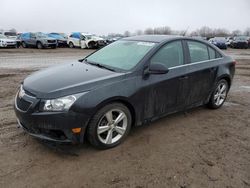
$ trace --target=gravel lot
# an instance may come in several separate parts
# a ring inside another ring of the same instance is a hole
[[[104,187],[133,187],[137,188],[150,187],[160,187],[199,188],[203,187],[232,188],[241,188],[250,187],[250,50],[234,50],[230,49],[224,52],[231,55],[238,61],[234,81],[226,103],[223,107],[217,110],[210,110],[204,107],[197,108],[184,113],[180,113],[169,116],[147,126],[133,128],[130,134],[124,143],[117,147],[109,150],[101,151],[94,149],[87,143],[80,145],[63,145],[59,146],[41,142],[24,133],[21,129],[18,129],[13,109],[13,98],[21,81],[33,71],[56,64],[77,60],[92,52],[91,50],[71,49],[66,49],[50,50],[24,49],[0,49],[0,187]]]

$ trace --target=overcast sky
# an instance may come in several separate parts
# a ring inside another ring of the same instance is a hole
[[[243,30],[250,26],[250,0],[0,0],[0,29],[7,29],[16,28],[19,32],[32,31],[39,31],[48,32],[52,31],[59,32],[83,31],[97,34],[122,33],[126,30],[133,32],[139,29],[145,30],[148,27],[169,26],[174,30],[184,30],[188,27],[192,30],[205,25],[214,28],[222,27],[231,31],[238,29]]]

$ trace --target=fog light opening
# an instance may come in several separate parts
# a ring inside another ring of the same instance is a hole
[[[72,132],[76,134],[81,132],[81,128],[74,128],[73,127]]]

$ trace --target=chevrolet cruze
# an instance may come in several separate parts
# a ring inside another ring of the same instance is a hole
[[[86,139],[94,146],[101,149],[111,148],[119,144],[126,138],[132,126],[138,126],[155,120],[169,114],[203,105],[216,109],[222,106],[226,98],[231,85],[235,70],[235,61],[221,52],[217,47],[201,40],[190,38],[174,36],[152,36],[148,35],[125,38],[111,44],[78,61],[60,65],[36,72],[23,81],[15,98],[15,111],[18,123],[25,131],[36,138],[59,142],[81,143]]]

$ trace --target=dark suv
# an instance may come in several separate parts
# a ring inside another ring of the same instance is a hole
[[[236,36],[238,37],[234,37],[232,42],[231,43],[231,47],[234,48],[240,48],[247,49],[248,47],[248,37],[244,36]]]
[[[183,37],[149,35],[125,38],[111,44],[93,53],[82,60],[49,68],[35,73],[24,80],[16,96],[15,103],[15,111],[19,125],[32,136],[43,139],[60,142],[83,142],[85,135],[91,144],[99,148],[108,148],[116,146],[126,138],[132,126],[145,124],[175,112],[182,111],[202,105],[206,105],[211,108],[216,109],[221,107],[225,101],[233,79],[235,68],[235,61],[230,57],[223,54],[218,48],[204,41]]]
[[[28,47],[37,47],[38,49],[47,48],[56,48],[57,46],[57,40],[53,38],[49,37],[47,36],[49,35],[39,32],[35,33],[25,33],[21,34],[20,38],[22,46],[25,48]]]

